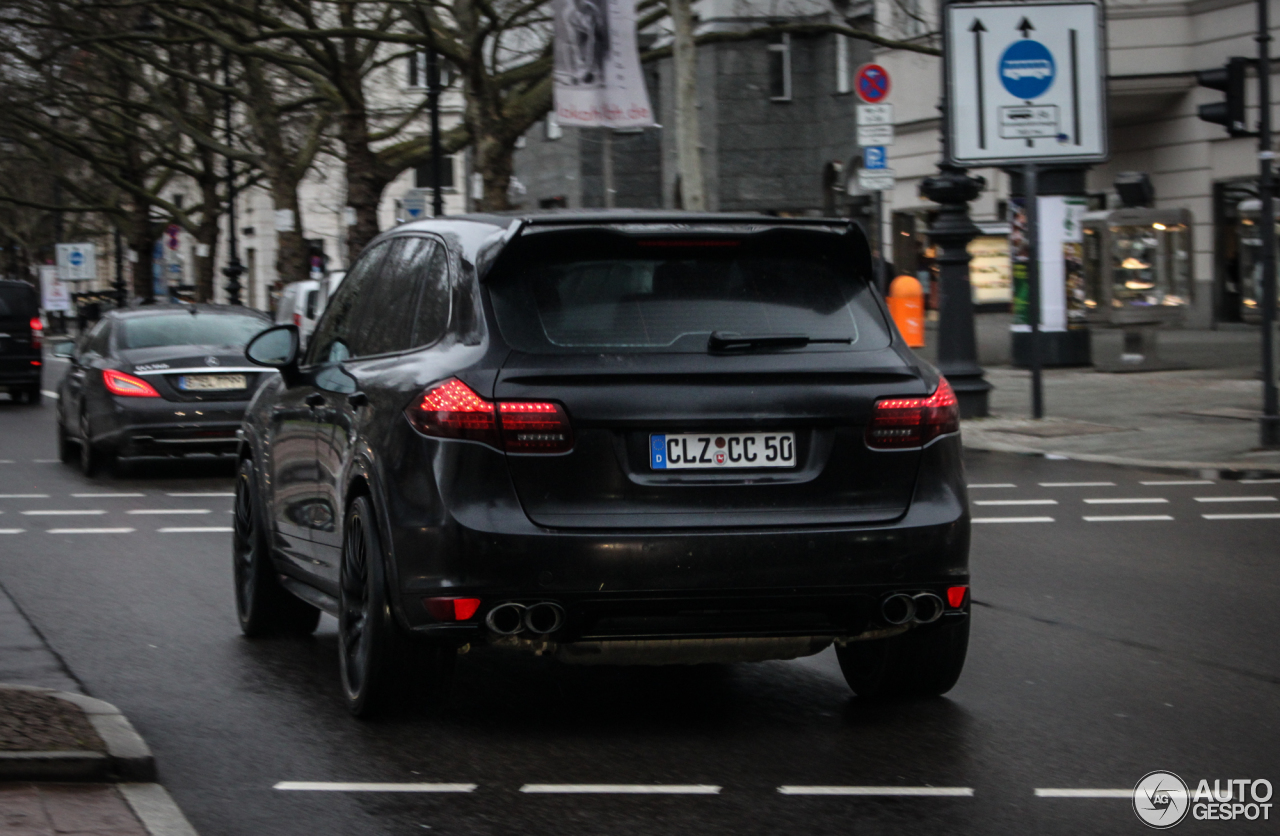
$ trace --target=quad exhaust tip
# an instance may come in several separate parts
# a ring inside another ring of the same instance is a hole
[[[886,623],[893,626],[898,626],[910,623],[927,624],[935,622],[943,615],[946,605],[941,597],[931,592],[923,592],[914,594],[899,592],[885,597],[881,603],[881,616]]]
[[[518,634],[524,627],[524,616],[526,608],[523,604],[508,602],[497,606],[491,609],[485,618],[485,622],[489,629],[498,634],[508,636]]]
[[[559,604],[552,602],[541,602],[529,605],[513,602],[507,602],[494,607],[485,617],[485,623],[492,632],[505,636],[513,636],[525,631],[539,635],[547,635],[557,631],[565,624],[565,611]]]

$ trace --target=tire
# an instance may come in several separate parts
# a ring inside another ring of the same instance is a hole
[[[88,477],[94,476],[104,463],[104,455],[100,448],[96,448],[90,440],[90,426],[87,414],[82,412],[80,419],[79,456],[79,464],[81,472]]]
[[[836,649],[840,667],[850,688],[861,698],[873,701],[908,700],[940,696],[954,687],[962,672],[967,652],[971,617],[967,616],[959,622],[916,627],[906,633],[886,639],[850,643]]]
[[[57,445],[57,451],[59,460],[65,464],[74,464],[77,460],[78,449],[76,445],[69,437],[61,415],[59,415],[56,423]]]
[[[26,390],[25,396],[25,402],[27,405],[38,406],[42,405],[42,392],[39,386],[38,386]]]
[[[347,708],[354,716],[367,718],[399,710],[445,694],[456,655],[454,648],[413,640],[402,631],[392,612],[385,569],[386,559],[370,500],[362,495],[353,502],[345,518],[340,580],[339,635],[340,672]]]
[[[317,628],[321,611],[286,591],[276,579],[271,559],[269,534],[257,486],[256,469],[252,460],[247,458],[241,461],[238,469],[234,505],[233,536],[233,574],[235,585],[237,614],[242,634],[251,638],[280,634],[291,635],[309,635]]]

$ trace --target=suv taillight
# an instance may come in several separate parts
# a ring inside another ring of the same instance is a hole
[[[866,444],[873,449],[897,449],[922,447],[936,437],[959,430],[958,402],[946,378],[940,378],[936,391],[927,398],[886,398],[876,402],[866,436]]]
[[[43,325],[41,320],[38,316],[30,318],[29,325],[31,331],[30,342],[31,349],[38,349],[42,348],[42,337]]]
[[[478,441],[507,452],[520,453],[567,453],[573,446],[572,428],[563,406],[549,402],[494,402],[483,399],[461,381],[455,378],[431,387],[405,410],[406,417],[419,432],[430,436]]]

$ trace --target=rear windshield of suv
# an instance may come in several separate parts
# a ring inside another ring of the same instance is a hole
[[[188,345],[213,346],[238,348],[245,346],[254,336],[271,325],[260,318],[230,314],[194,315],[185,312],[180,314],[139,317],[125,320],[119,333],[118,344],[121,349],[130,349]]]
[[[583,352],[706,352],[712,332],[750,336],[803,335],[817,342],[811,349],[881,349],[890,343],[889,332],[865,281],[854,276],[851,265],[827,253],[754,246],[727,239],[677,245],[671,242],[624,242],[612,248],[589,247],[537,248],[542,252],[494,278],[491,293],[500,329],[513,348],[534,353]]]
[[[16,285],[0,285],[0,318],[20,318],[26,320],[36,315],[37,311],[36,298],[34,290],[30,288]]]

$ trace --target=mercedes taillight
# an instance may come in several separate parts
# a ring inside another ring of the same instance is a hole
[[[866,435],[867,446],[876,449],[901,449],[922,447],[938,436],[959,431],[958,401],[946,378],[940,378],[938,386],[934,393],[927,397],[899,398],[887,398],[876,401]]]
[[[104,369],[103,376],[105,385],[109,392],[115,395],[130,397],[160,397],[159,393],[145,380],[125,373],[110,369]]]
[[[513,453],[564,453],[573,448],[572,428],[563,406],[550,402],[510,401],[489,401],[479,396],[460,380],[453,378],[429,388],[406,409],[405,415],[416,430],[428,436],[476,441]]]

